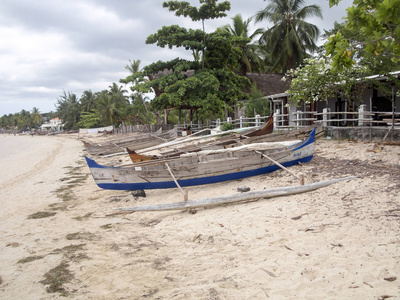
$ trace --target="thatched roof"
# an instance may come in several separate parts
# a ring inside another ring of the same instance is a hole
[[[250,80],[251,82],[256,83],[257,87],[263,94],[265,96],[273,95],[283,93],[290,88],[290,82],[287,80],[282,82],[283,75],[270,73],[270,74],[247,73],[246,75]]]

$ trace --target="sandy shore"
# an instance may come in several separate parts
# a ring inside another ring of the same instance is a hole
[[[135,198],[124,192],[100,190],[95,184],[84,161],[83,143],[72,136],[34,137],[1,135],[0,144],[0,197],[1,201],[0,244],[0,299],[56,299],[65,297],[72,299],[386,299],[400,299],[400,146],[382,145],[372,143],[326,140],[317,140],[315,158],[309,163],[291,168],[294,172],[305,174],[306,183],[353,175],[357,178],[304,194],[197,210],[196,215],[185,212],[154,212],[107,216],[114,212],[111,208],[181,201],[183,197],[177,189],[146,191],[147,198]],[[190,199],[237,193],[237,186],[247,186],[254,190],[299,184],[297,180],[283,170],[271,174],[225,183],[186,188]]]

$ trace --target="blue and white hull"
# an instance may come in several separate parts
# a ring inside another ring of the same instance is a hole
[[[176,185],[166,165],[167,163],[181,187],[209,184],[255,176],[272,172],[281,168],[264,156],[260,155],[261,152],[286,167],[310,161],[314,155],[315,128],[304,141],[291,143],[286,143],[279,147],[273,142],[274,146],[263,150],[261,146],[255,144],[242,149],[234,148],[226,151],[211,151],[207,153],[199,152],[172,159],[148,161],[120,167],[109,167],[101,165],[86,156],[86,160],[96,184],[102,189],[121,190],[160,189],[175,188]]]

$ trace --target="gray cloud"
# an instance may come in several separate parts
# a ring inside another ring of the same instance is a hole
[[[188,53],[180,49],[164,49],[145,44],[145,38],[165,25],[177,24],[186,27],[201,28],[200,22],[193,23],[188,19],[181,17],[175,17],[174,13],[162,8],[162,0],[133,1],[129,0],[110,1],[106,0],[82,0],[78,1],[56,0],[31,1],[27,0],[2,0],[0,6],[0,115],[19,112],[23,109],[30,110],[37,106],[41,112],[54,111],[57,98],[62,94],[63,90],[75,93],[79,96],[84,90],[101,91],[129,74],[124,68],[130,60],[140,59],[143,66],[159,60],[168,60],[177,57],[190,57]],[[261,0],[231,0],[231,9],[227,18],[207,21],[206,30],[211,31],[220,26],[231,23],[231,18],[238,13],[247,19],[268,4]],[[305,0],[307,4],[318,3],[323,10],[324,20],[314,19],[308,20],[323,29],[331,29],[335,20],[340,20],[345,14],[345,7],[350,4],[342,4],[338,7],[329,10],[328,0],[318,1]],[[269,24],[260,23],[253,26],[267,28]],[[190,0],[191,4],[199,6],[198,0]]]

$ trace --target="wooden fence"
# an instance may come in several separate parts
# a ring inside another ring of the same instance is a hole
[[[323,109],[323,112],[309,111],[297,111],[291,113],[291,119],[289,114],[281,114],[279,110],[276,110],[274,116],[274,130],[285,130],[296,129],[310,126],[320,124],[322,123],[323,127],[329,127],[336,126],[334,127],[375,126],[382,126],[391,127],[394,129],[400,129],[400,112],[390,112],[366,111],[366,106],[362,104],[357,112],[332,112],[327,108]]]

